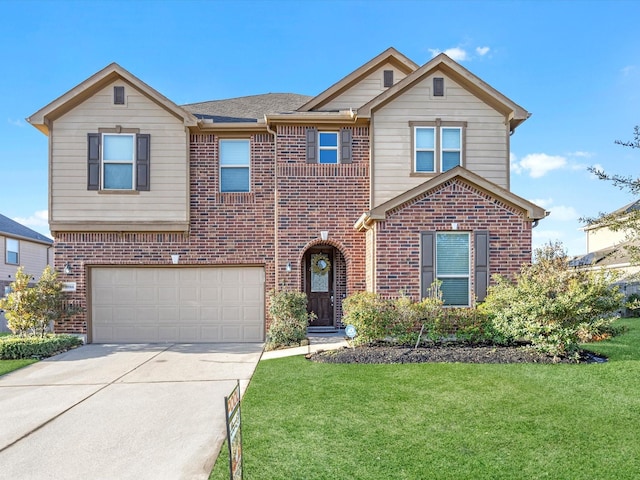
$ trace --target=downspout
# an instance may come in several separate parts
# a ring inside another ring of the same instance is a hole
[[[279,265],[278,267],[279,255],[278,228],[279,224],[278,197],[278,175],[277,152],[277,135],[275,131],[271,129],[266,114],[264,115],[267,132],[273,135],[274,139],[274,257],[275,279],[275,289],[278,290],[279,280]]]

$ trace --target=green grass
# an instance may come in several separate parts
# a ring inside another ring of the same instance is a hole
[[[344,365],[316,364],[297,356],[260,362],[242,404],[244,471],[246,480],[271,479],[475,479],[636,479],[640,470],[640,319],[620,321],[631,328],[626,334],[587,348],[611,357],[607,364],[559,365],[518,364],[504,365],[446,364],[388,365]],[[225,445],[210,479],[228,479],[228,458]]]
[[[28,365],[36,362],[36,359],[21,359],[19,360],[0,360],[0,376],[18,369]]]

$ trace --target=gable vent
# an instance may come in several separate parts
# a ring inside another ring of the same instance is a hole
[[[440,77],[437,77],[433,78],[433,96],[444,96],[444,78]]]
[[[393,86],[393,79],[394,75],[393,74],[393,70],[384,70],[383,75],[384,75],[383,80],[383,85],[385,88]]]
[[[125,90],[124,86],[114,86],[114,104],[117,105],[124,105],[125,103]]]

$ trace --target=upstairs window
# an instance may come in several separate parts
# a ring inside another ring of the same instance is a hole
[[[443,127],[441,130],[441,171],[443,172],[455,167],[461,165],[461,151],[462,153],[461,137],[462,129],[458,127]]]
[[[414,173],[441,173],[449,170],[457,166],[464,166],[464,153],[463,149],[464,139],[464,126],[440,126],[441,122],[430,122],[430,124],[413,126],[413,151],[412,168]]]
[[[315,128],[306,128],[306,163],[312,164],[348,164],[352,163],[352,128],[342,128],[337,131],[319,131]]]
[[[125,134],[104,134],[102,154],[103,181],[102,188],[105,190],[133,190],[135,175],[134,165],[135,153],[134,149],[135,139],[135,135]]]
[[[435,128],[430,128],[416,127],[415,132],[415,171],[423,173],[431,173],[435,172]]]
[[[250,140],[220,140],[219,144],[220,158],[220,190],[222,193],[233,192],[250,192]]]
[[[120,129],[107,129],[106,133],[88,133],[88,175],[87,186],[88,190],[119,191],[150,191],[150,134],[130,133]],[[110,133],[119,130],[123,133]]]
[[[338,138],[338,132],[319,132],[319,163],[324,164],[335,164],[339,163]]]
[[[5,253],[6,251],[5,259],[5,263],[15,265],[19,265],[19,241],[15,239],[6,238],[5,247]]]

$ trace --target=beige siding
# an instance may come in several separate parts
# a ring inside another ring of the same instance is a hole
[[[5,240],[6,236],[0,236],[0,249],[1,253],[0,262],[0,278],[7,281],[11,282],[15,280],[15,273],[20,265],[24,267],[24,272],[33,276],[37,280],[45,268],[52,260],[52,247],[22,239],[17,239],[19,242],[19,266],[9,264],[5,263],[6,258],[5,251],[6,244]]]
[[[357,109],[386,90],[383,81],[384,70],[392,70],[394,73],[394,83],[397,83],[407,75],[390,64],[382,66],[373,72],[326,104],[322,106],[319,110],[347,110],[350,108]]]
[[[587,230],[586,234],[587,244],[587,253],[589,253],[600,250],[616,246],[627,240],[627,231],[620,231],[614,232],[607,228],[597,229]]]
[[[438,118],[444,121],[467,122],[465,152],[466,168],[478,174],[504,188],[508,188],[508,134],[504,116],[441,73],[437,73],[427,77],[375,112],[372,117],[373,131],[372,153],[373,157],[373,207],[378,205],[428,180],[425,176],[410,176],[413,158],[409,121],[433,121]],[[445,97],[431,97],[432,76],[445,77]]]
[[[183,122],[127,84],[116,82],[102,90],[55,121],[51,137],[52,149],[51,184],[51,217],[53,222],[86,221],[90,222],[109,221],[154,221],[185,222],[188,217],[188,177],[187,146],[188,138]],[[108,194],[87,190],[87,133],[97,133],[99,128],[113,128],[117,125],[126,128],[135,128],[151,135],[151,191],[130,194]],[[127,100],[125,105],[113,105],[113,85],[124,85]]]

